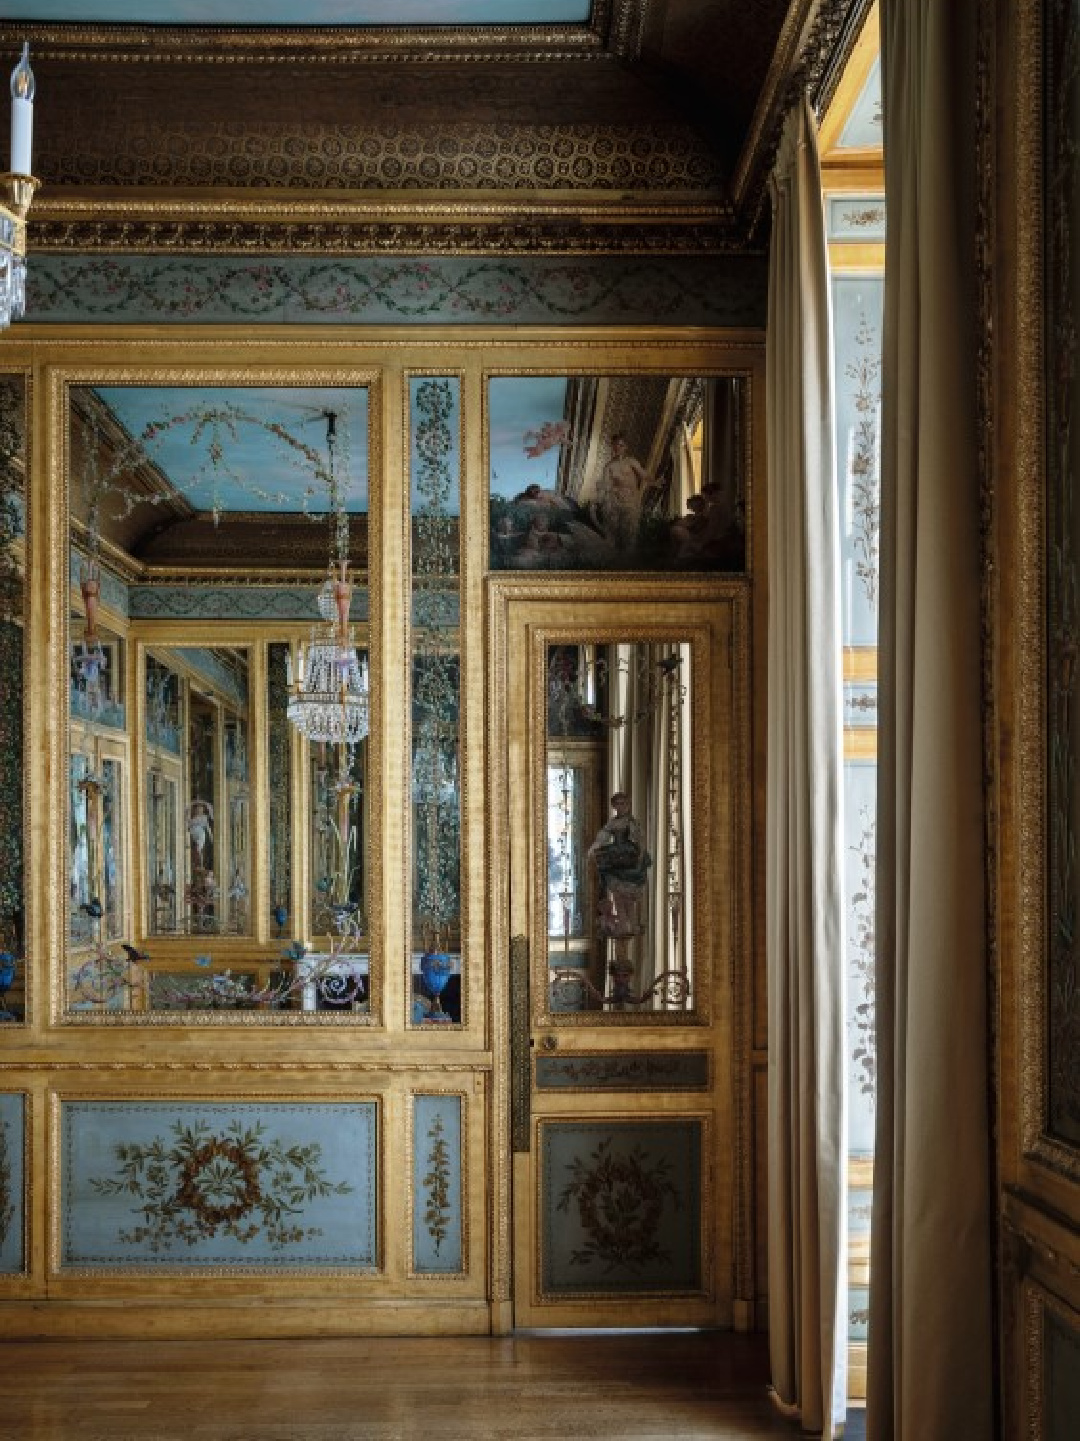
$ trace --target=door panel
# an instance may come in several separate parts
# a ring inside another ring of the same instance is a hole
[[[747,966],[748,795],[742,591],[736,586],[701,591],[667,586],[662,607],[645,587],[639,602],[575,583],[531,593],[520,584],[506,598],[504,644],[511,922],[519,968],[512,1019],[516,1082],[514,1128],[514,1318],[516,1326],[730,1325],[736,1296],[736,1236],[746,1238],[748,1203],[736,1159],[743,1088],[737,1081],[741,1042],[734,1025]]]

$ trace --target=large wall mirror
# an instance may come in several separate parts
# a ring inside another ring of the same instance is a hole
[[[521,375],[492,377],[488,390],[490,568],[511,571],[581,571],[742,572],[746,569],[750,516],[748,483],[751,425],[748,378],[740,375],[708,376],[626,375]]]
[[[69,587],[69,685],[64,1008],[73,1017],[151,1016],[156,1020],[334,1017],[370,1021],[374,984],[369,866],[373,788],[368,563],[370,386],[205,386],[149,384],[70,385],[66,390]]]

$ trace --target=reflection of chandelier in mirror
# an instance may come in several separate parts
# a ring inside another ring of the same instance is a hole
[[[4,193],[0,206],[0,330],[21,317],[25,310],[26,245],[26,218],[38,180],[31,175],[32,122],[35,81],[29,62],[28,44],[24,43],[21,58],[11,76],[12,111],[11,130],[10,172],[2,177]]]
[[[327,411],[328,481],[332,535],[329,575],[316,599],[323,624],[313,628],[309,642],[299,644],[295,674],[290,657],[288,668],[289,698],[286,712],[290,722],[311,741],[353,746],[367,736],[369,725],[368,678],[367,661],[358,657],[349,616],[353,588],[349,573],[349,545],[348,516],[335,468],[336,412]]]

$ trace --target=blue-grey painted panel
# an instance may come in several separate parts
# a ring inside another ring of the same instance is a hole
[[[882,92],[880,55],[874,61],[862,90],[843,129],[838,145],[840,149],[882,147],[883,141]]]
[[[27,278],[27,321],[50,323],[150,323],[513,324],[654,324],[759,327],[766,323],[767,269],[764,257],[668,258],[589,257],[561,259],[536,257],[325,258],[283,257],[266,258],[64,255],[34,255]]]
[[[700,1292],[702,1285],[700,1257],[702,1153],[702,1122],[668,1118],[657,1121],[540,1122],[539,1135],[541,1166],[541,1293],[552,1298],[594,1294],[623,1295]]]
[[[413,1097],[413,1268],[419,1274],[459,1274],[463,1271],[462,1098],[454,1095],[418,1094]]]
[[[369,1269],[376,1267],[377,1103],[209,1103],[192,1100],[180,1102],[64,1101],[61,1110],[62,1235],[61,1262],[64,1267],[235,1267],[271,1270],[312,1268]]]
[[[610,1052],[539,1055],[535,1058],[535,1086],[540,1091],[658,1091],[708,1089],[710,1076],[709,1053],[704,1051],[681,1051],[677,1052]]]
[[[877,644],[880,481],[881,341],[883,282],[882,276],[838,276],[833,281],[835,402],[836,406],[836,456],[841,526],[842,643],[847,646],[873,646]]]
[[[135,8],[129,0],[5,0],[6,20],[116,24],[316,27],[453,26],[579,24],[588,21],[592,0],[394,0],[391,6],[384,0],[262,0],[254,7],[251,0],[144,0]]]
[[[1074,1441],[1080,1433],[1080,1330],[1067,1324],[1057,1312],[1048,1309],[1046,1313],[1044,1349],[1044,1424],[1046,1441]]]
[[[880,194],[850,195],[829,196],[826,203],[827,233],[829,241],[844,243],[884,242],[886,238],[886,213],[884,196]]]
[[[315,621],[320,619],[316,601],[317,589],[310,584],[299,586],[208,586],[192,585],[132,586],[130,593],[130,614],[133,619],[191,619]],[[368,591],[359,585],[353,592],[351,616],[354,621],[366,621],[368,617]]]
[[[238,707],[247,707],[248,693],[246,674],[243,680],[212,650],[202,647],[190,647],[178,646],[171,648],[171,653],[225,697],[232,700]]]
[[[22,1093],[0,1094],[0,1275],[22,1274],[26,1268],[25,1220],[26,1202],[25,1150],[26,1142],[26,1096]]]

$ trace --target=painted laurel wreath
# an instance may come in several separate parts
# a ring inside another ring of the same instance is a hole
[[[330,1182],[321,1166],[321,1147],[316,1143],[287,1147],[279,1140],[267,1140],[263,1123],[248,1127],[235,1122],[222,1134],[214,1134],[206,1124],[176,1122],[172,1127],[172,1144],[160,1137],[146,1143],[118,1143],[114,1151],[120,1167],[116,1176],[92,1179],[91,1184],[101,1196],[133,1195],[139,1223],[118,1233],[123,1243],[146,1245],[156,1254],[180,1243],[190,1246],[221,1233],[245,1245],[262,1236],[276,1250],[322,1235],[321,1228],[301,1224],[305,1205],[316,1198],[351,1192],[351,1184]]]
[[[572,1252],[571,1263],[578,1265],[599,1261],[608,1273],[622,1267],[636,1272],[648,1263],[669,1261],[671,1256],[660,1244],[658,1233],[665,1201],[669,1199],[677,1211],[680,1207],[679,1196],[668,1175],[669,1159],[663,1156],[651,1162],[638,1145],[625,1152],[614,1152],[610,1137],[599,1144],[588,1161],[576,1156],[569,1166],[571,1178],[561,1193],[556,1209],[568,1212],[572,1199],[577,1202],[579,1220],[586,1237],[585,1244]]]

